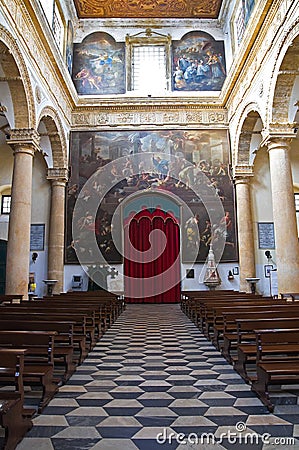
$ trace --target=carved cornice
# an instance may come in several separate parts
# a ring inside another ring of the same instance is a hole
[[[236,182],[239,181],[240,183],[243,179],[247,180],[254,175],[253,168],[253,166],[248,164],[237,164],[233,169],[233,176]]]
[[[47,178],[48,180],[59,181],[64,182],[64,183],[68,181],[68,170],[65,168],[48,168],[47,174]]]
[[[296,130],[297,123],[271,123],[268,129],[262,130],[261,135],[262,133],[262,141],[260,147],[269,145],[269,143],[276,141],[282,141],[289,142],[296,137],[297,129]]]
[[[8,145],[13,146],[11,147],[17,148],[28,147],[28,146],[32,147],[35,151],[39,151],[40,149],[39,143],[40,141],[40,137],[36,130],[32,129],[13,129],[11,130],[10,131],[10,136],[7,140]]]
[[[197,108],[183,109],[179,110],[176,108],[171,109],[163,108],[141,108],[138,110],[134,107],[122,109],[118,109],[106,111],[98,109],[75,111],[72,116],[72,126],[76,129],[81,129],[89,127],[95,128],[105,126],[156,126],[188,126],[199,126],[197,125],[227,127],[227,112],[223,109],[201,109]]]

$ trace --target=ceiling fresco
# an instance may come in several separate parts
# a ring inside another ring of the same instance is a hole
[[[74,0],[79,19],[80,18],[168,18],[217,18],[223,0],[133,0]]]

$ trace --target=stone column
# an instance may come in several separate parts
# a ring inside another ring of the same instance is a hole
[[[48,279],[57,280],[57,282],[54,286],[53,293],[60,293],[63,291],[64,277],[64,246],[65,224],[65,189],[67,178],[67,169],[57,169],[48,169],[48,174],[47,178],[51,181],[52,194],[51,197],[51,205],[49,229],[48,261]]]
[[[248,175],[239,175],[235,177],[237,211],[238,236],[239,254],[240,280],[240,291],[250,292],[250,287],[245,278],[255,277],[255,259],[254,255],[255,253],[253,233],[253,227],[251,207],[250,186],[250,177],[254,174]]]
[[[13,148],[14,154],[14,161],[11,200],[11,209],[9,221],[6,272],[6,294],[23,294],[25,300],[28,298],[29,267],[30,247],[31,204],[32,194],[32,183],[33,161],[34,154],[38,147],[38,134],[33,130],[12,130],[10,138],[7,142]]]
[[[274,225],[275,233],[276,257],[278,284],[278,293],[293,292],[299,292],[299,247],[297,229],[293,184],[289,152],[291,140],[289,137],[277,136],[270,136],[266,142],[268,148],[270,169]]]

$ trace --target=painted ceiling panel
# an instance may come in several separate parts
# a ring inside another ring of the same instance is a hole
[[[136,0],[74,0],[79,18],[168,18],[217,18],[223,0]]]

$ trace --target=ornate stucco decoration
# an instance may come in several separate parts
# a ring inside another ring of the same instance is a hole
[[[75,0],[75,5],[80,18],[132,18],[190,18],[194,17],[209,18],[217,18],[221,6],[222,0],[202,0],[199,2],[196,0],[178,0],[174,1],[156,0],[116,0],[112,2],[109,0]]]
[[[68,170],[65,168],[48,168],[47,175],[47,179],[50,180],[64,181],[65,183],[68,179]]]
[[[253,166],[248,164],[237,164],[233,169],[233,174],[234,178],[243,178],[252,177],[254,174],[253,170]]]
[[[10,136],[8,140],[7,141],[8,144],[13,146],[17,145],[20,146],[25,145],[29,145],[35,148],[35,150],[40,150],[40,146],[39,145],[40,141],[40,137],[36,130],[34,129],[12,129],[10,132]]]
[[[197,126],[222,127],[227,127],[227,112],[223,109],[216,110],[210,109],[201,109],[181,110],[161,109],[146,111],[136,111],[135,107],[132,111],[125,110],[119,111],[105,112],[96,110],[87,110],[73,113],[72,118],[72,126],[77,130],[89,127],[98,128],[102,128],[103,126],[112,127],[142,126],[151,127],[169,125],[178,126]]]
[[[60,60],[53,37],[38,35],[38,30],[41,24],[36,18],[30,16],[24,4],[21,0],[8,0],[3,4],[6,9],[15,35],[8,38],[6,37],[11,34],[0,24],[0,38],[6,43],[12,54],[18,66],[25,89],[29,105],[30,121],[30,126],[36,126],[35,97],[34,92],[28,70],[20,50],[20,41],[27,50],[27,55],[35,64],[36,73],[46,86],[48,90],[56,101],[67,123],[71,114],[72,104],[68,90],[65,90],[67,68]],[[55,63],[59,65],[59,69],[53,66],[53,53],[56,56]],[[45,34],[47,34],[47,27],[44,27]]]

